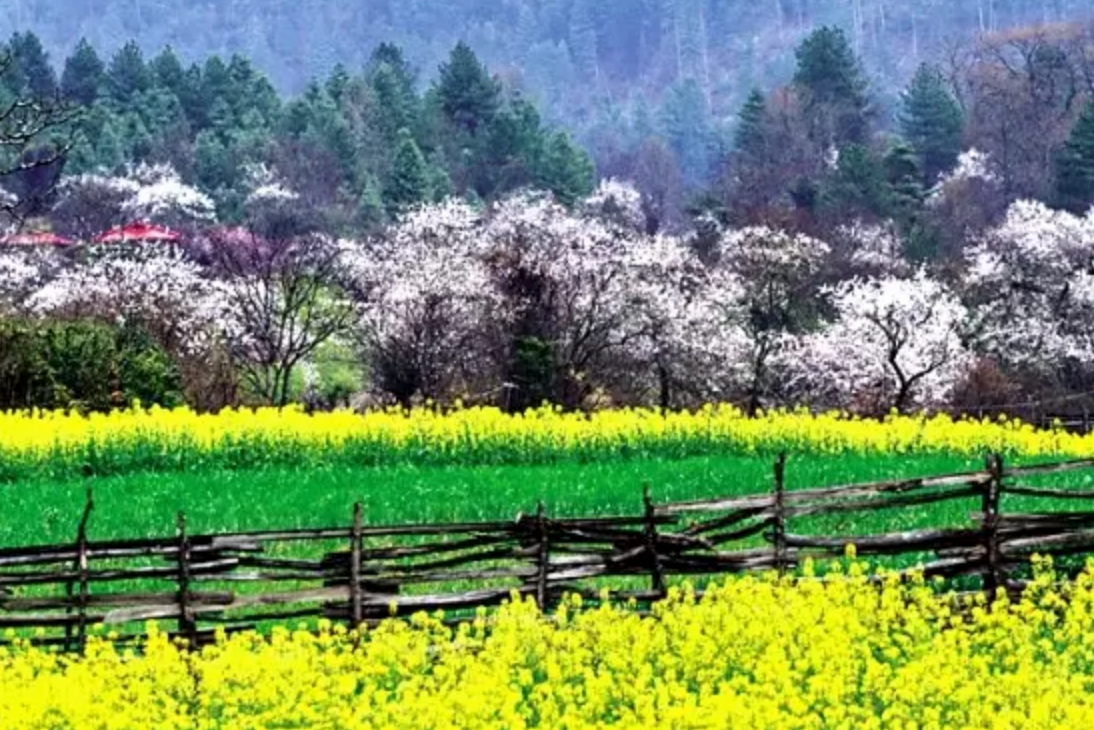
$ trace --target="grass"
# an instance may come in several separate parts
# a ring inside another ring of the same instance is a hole
[[[95,508],[88,533],[92,540],[173,536],[176,512],[185,511],[191,534],[270,529],[348,526],[354,501],[363,502],[367,524],[424,523],[512,519],[520,512],[532,513],[541,499],[552,517],[640,514],[642,487],[648,483],[656,502],[763,493],[771,488],[773,465],[769,457],[720,456],[683,459],[640,459],[546,465],[347,467],[151,473],[57,481],[30,480],[0,485],[0,547],[72,542],[88,488],[94,490]],[[981,461],[959,456],[850,455],[793,457],[786,466],[787,488],[794,489],[959,472],[980,468]],[[851,536],[921,528],[972,526],[967,513],[978,509],[978,498],[960,502],[795,520],[788,525],[792,533]],[[1004,511],[1025,512],[1041,509],[1094,509],[1092,503],[1049,504],[1026,498],[1006,497]],[[314,558],[341,545],[312,542],[273,545],[276,555]],[[1077,472],[1050,478],[1053,487],[1091,488],[1094,472]],[[214,581],[201,587],[211,590],[262,591],[264,584],[221,585]],[[756,536],[743,543],[726,545],[723,549],[762,545],[763,537]],[[114,584],[109,592],[142,590],[146,585]],[[909,564],[916,556],[901,556],[885,564]],[[444,585],[449,590],[480,588],[481,584]],[[35,588],[24,595],[53,593]],[[408,585],[408,594],[426,589]],[[629,583],[644,585],[643,577]]]
[[[675,460],[655,459],[541,466],[476,466],[466,467],[400,466],[367,468],[293,469],[152,473],[63,481],[29,480],[0,486],[0,546],[60,543],[72,541],[88,487],[94,491],[95,510],[89,526],[92,539],[173,535],[176,512],[185,511],[191,532],[204,532],[348,525],[354,501],[363,502],[367,523],[380,524],[510,519],[520,511],[532,512],[541,499],[552,516],[591,516],[640,513],[642,484],[649,484],[656,502],[763,492],[771,487],[772,464],[769,458],[729,456]],[[792,489],[870,480],[946,473],[978,467],[977,461],[960,457],[847,455],[791,459],[787,469],[787,485]]]

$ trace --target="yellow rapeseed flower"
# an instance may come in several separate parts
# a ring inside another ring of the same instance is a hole
[[[625,607],[564,602],[556,621],[544,621],[530,602],[518,602],[457,629],[446,626],[441,616],[423,615],[357,634],[322,625],[317,634],[281,628],[266,636],[238,634],[191,654],[174,645],[155,625],[140,652],[125,652],[100,637],[92,638],[84,656],[63,656],[17,644],[0,654],[0,729],[71,728],[254,730],[269,728],[341,729],[466,728],[477,730],[524,728],[743,728],[1041,728],[1048,730],[1091,727],[1094,717],[1094,577],[1089,571],[1059,593],[1049,566],[1039,562],[1033,586],[1022,599],[966,606],[918,581],[884,575],[875,583],[861,564],[830,577],[795,580],[768,575],[742,576],[711,587],[701,597],[679,588],[648,617]]]

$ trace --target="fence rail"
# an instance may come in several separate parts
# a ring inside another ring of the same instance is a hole
[[[200,535],[188,532],[185,515],[178,514],[176,535],[145,539],[95,541],[89,535],[95,505],[90,491],[71,544],[0,549],[0,629],[37,630],[32,641],[72,649],[83,648],[93,625],[129,631],[122,638],[139,638],[140,624],[150,620],[173,622],[175,633],[197,645],[209,639],[217,627],[230,631],[253,628],[266,621],[321,617],[358,626],[418,611],[458,611],[500,604],[516,592],[548,609],[566,593],[647,602],[665,596],[671,579],[759,570],[795,571],[806,558],[838,557],[853,543],[859,556],[915,561],[928,576],[967,577],[984,590],[1018,589],[1024,584],[1017,572],[1032,554],[1071,555],[1094,552],[1094,511],[1075,511],[1078,500],[1094,500],[1094,492],[1042,483],[1064,474],[1094,469],[1094,460],[1009,468],[994,455],[979,472],[795,490],[785,488],[786,459],[777,459],[767,491],[745,496],[656,504],[647,487],[642,494],[640,515],[553,519],[543,505],[510,521],[442,524],[370,525],[361,505],[353,505],[349,526]],[[970,507],[961,526],[854,534],[810,534],[802,520],[851,516],[961,501]],[[1004,513],[1000,504],[1010,496],[1036,500],[1060,511]]]

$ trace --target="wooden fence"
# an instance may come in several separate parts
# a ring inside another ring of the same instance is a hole
[[[323,617],[352,625],[370,625],[391,616],[443,609],[457,619],[463,610],[500,604],[516,591],[548,609],[566,593],[648,603],[664,596],[671,579],[689,576],[714,576],[756,570],[794,571],[805,558],[839,557],[851,543],[860,557],[879,556],[921,566],[928,576],[966,577],[985,590],[1022,588],[1021,572],[1032,554],[1070,555],[1094,552],[1094,511],[1074,511],[1085,500],[1094,504],[1094,493],[1051,484],[1055,476],[1087,470],[1094,479],[1094,460],[1005,469],[1001,457],[992,457],[981,472],[800,490],[785,489],[786,459],[778,458],[766,491],[746,496],[657,504],[646,489],[641,513],[630,516],[554,519],[542,506],[511,521],[424,525],[369,525],[360,504],[353,508],[350,526],[208,535],[190,534],[183,514],[178,515],[176,534],[164,538],[96,541],[88,536],[94,507],[90,492],[72,544],[0,549],[0,631],[15,628],[38,643],[80,649],[96,624],[114,628],[124,640],[138,638],[144,622],[158,620],[195,645],[207,641],[218,626],[230,631],[257,627],[266,621]],[[811,534],[819,521],[860,523],[863,516],[889,510],[899,518],[914,508],[951,502],[966,505],[958,526],[863,534]],[[1000,504],[1006,496],[1061,508],[1027,513],[1004,513]]]

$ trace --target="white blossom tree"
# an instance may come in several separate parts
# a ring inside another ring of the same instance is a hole
[[[58,195],[51,217],[60,231],[79,240],[88,241],[101,232],[125,223],[127,216],[125,207],[136,195],[140,187],[139,183],[126,177],[107,176],[92,174],[63,177],[58,187]]]
[[[806,331],[816,314],[818,276],[831,250],[826,243],[811,237],[761,226],[732,230],[724,233],[718,243],[710,273],[710,284],[703,294],[711,300],[704,307],[723,328],[722,337],[713,339],[714,346],[724,350],[722,393],[734,393],[745,400],[750,410],[756,410],[769,397],[796,336]]]
[[[135,323],[150,333],[162,347],[173,354],[200,357],[236,328],[225,288],[218,282],[210,280],[199,266],[184,255],[158,246],[134,244],[132,249],[107,251],[87,262],[68,267],[33,293],[26,302],[27,310],[40,315],[95,319],[109,323]]]
[[[188,230],[215,222],[216,211],[213,199],[186,183],[171,166],[141,164],[128,170],[124,176],[111,176],[88,174],[63,178],[58,187],[57,201],[51,215],[61,231],[85,241],[112,227],[139,220],[152,222],[184,230]]]
[[[48,279],[50,272],[59,264],[55,259],[38,250],[11,246],[0,246],[0,315],[14,313],[20,310],[24,300]]]
[[[847,268],[857,276],[883,276],[887,275],[902,276],[910,274],[912,267],[903,254],[903,243],[894,222],[888,221],[882,224],[867,223],[860,220],[854,220],[849,223],[837,227],[832,236],[833,246],[844,253]]]
[[[582,216],[605,220],[635,231],[643,231],[646,227],[646,217],[643,207],[642,195],[631,182],[610,178],[601,181],[596,189],[590,196],[579,202],[578,209]]]
[[[968,312],[953,292],[921,270],[910,278],[888,277],[845,281],[828,291],[837,319],[818,333],[803,337],[795,357],[796,383],[815,404],[871,411],[905,410],[913,406],[928,406],[943,402],[968,369],[973,358],[961,339]]]
[[[573,215],[546,196],[519,195],[497,203],[486,224],[485,231],[494,281],[505,299],[512,322],[510,364],[509,381],[523,389],[522,404],[535,405],[545,397],[574,407],[594,392],[604,373],[616,367],[624,353],[645,333],[647,323],[637,315],[637,293],[629,276],[628,258],[633,248],[645,242],[645,236],[599,219]]]
[[[965,288],[974,313],[974,331],[979,349],[1009,366],[1050,375],[1069,363],[1090,366],[1094,360],[1094,215],[1078,217],[1064,211],[1055,211],[1036,201],[1018,201],[1009,208],[1004,220],[966,253]]]
[[[355,330],[365,360],[369,363],[375,387],[408,406],[414,396],[439,400],[481,378],[491,357],[487,343],[492,321],[500,316],[500,298],[492,284],[486,263],[487,255],[479,213],[461,201],[449,200],[415,209],[366,244],[348,244],[342,254],[359,302],[360,315]]]
[[[328,236],[315,232],[283,237],[264,237],[246,230],[228,229],[211,233],[209,242],[213,268],[224,282],[227,304],[232,314],[233,329],[228,333],[228,347],[243,379],[257,397],[272,405],[285,405],[289,399],[292,373],[297,366],[306,361],[325,343],[348,332],[354,319],[355,309],[344,293],[342,285],[343,267],[342,246]]]
[[[216,217],[216,206],[212,199],[192,186],[185,184],[171,165],[151,165],[141,164],[129,171],[127,178],[137,185],[135,193],[123,203],[122,210],[132,220],[145,220],[183,229],[214,222]]]

